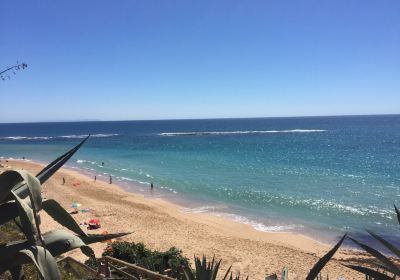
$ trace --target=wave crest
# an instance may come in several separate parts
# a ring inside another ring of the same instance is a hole
[[[23,140],[42,140],[61,139],[82,139],[88,136],[89,135],[63,135],[59,136],[8,136],[0,137],[0,140],[5,140],[3,141],[12,140],[10,141],[16,140],[14,141]],[[95,138],[99,138],[117,136],[121,134],[94,134],[89,137]]]
[[[187,132],[166,132],[160,133],[157,135],[164,136],[197,136],[218,135],[225,135],[246,134],[259,134],[280,133],[302,133],[321,132],[325,132],[328,130],[318,129],[294,129],[290,130],[261,130],[239,131],[209,131]]]

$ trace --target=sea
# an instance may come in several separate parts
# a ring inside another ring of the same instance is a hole
[[[399,226],[394,209],[394,204],[400,205],[400,115],[376,115],[368,116],[299,117],[273,118],[174,120],[62,122],[0,124],[0,159],[22,159],[48,163],[81,141],[89,133],[90,138],[66,165],[71,168],[106,181],[112,176],[113,182],[130,192],[139,193],[150,198],[162,198],[177,204],[182,212],[205,213],[220,216],[253,226],[257,230],[267,232],[291,232],[303,234],[324,242],[332,242],[345,232],[360,239],[369,239],[365,229],[370,229],[391,240],[399,240]],[[152,182],[155,189],[149,188]]]

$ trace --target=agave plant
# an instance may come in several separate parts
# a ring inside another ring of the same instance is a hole
[[[36,266],[40,279],[60,279],[60,275],[56,264],[55,257],[60,255],[73,249],[80,248],[83,253],[89,256],[95,255],[88,244],[123,236],[130,233],[123,233],[99,235],[87,235],[64,208],[53,199],[43,200],[41,194],[41,185],[45,182],[60,168],[64,165],[83,144],[89,136],[72,149],[55,160],[34,176],[25,171],[19,170],[6,171],[0,174],[0,225],[13,220],[27,239],[11,242],[0,246],[0,274],[4,273],[7,269],[11,272],[13,279],[23,279],[23,274],[22,265],[28,263],[32,263]],[[42,209],[56,221],[72,232],[64,230],[55,230],[42,234],[40,227],[40,217],[39,213]]]
[[[190,267],[186,267],[185,270],[185,276],[186,280],[215,280],[217,276],[219,269],[221,261],[220,259],[217,263],[214,258],[215,257],[213,257],[211,262],[207,262],[206,256],[202,256],[202,260],[198,257],[195,256],[195,271],[193,271]],[[223,280],[228,280],[228,276],[231,269],[231,265],[222,279]],[[232,278],[232,273],[229,279],[230,280],[234,279],[236,280],[236,278]]]
[[[306,279],[307,280],[321,279],[321,272],[324,267],[329,261],[340,247],[347,235],[348,234],[345,234],[334,247],[319,260],[313,267],[310,271]]]
[[[377,250],[365,244],[360,242],[353,238],[350,238],[353,242],[363,249],[376,259],[381,265],[381,271],[375,270],[368,267],[353,265],[345,265],[352,269],[360,272],[364,274],[372,279],[380,279],[384,280],[389,279],[396,279],[396,277],[400,277],[400,266],[391,259],[386,256]],[[398,258],[400,258],[400,249],[393,244],[376,234],[371,231],[367,230],[367,231],[371,236],[385,247],[391,252]],[[395,204],[394,206],[395,210],[399,224],[400,224],[400,213]],[[387,274],[393,274],[390,276]]]

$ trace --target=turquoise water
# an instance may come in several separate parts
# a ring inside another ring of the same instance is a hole
[[[393,208],[394,203],[400,203],[400,115],[382,116],[236,119],[148,121],[0,124],[0,155],[4,158],[26,158],[46,162],[56,157],[77,143],[86,133],[93,135],[67,165],[106,179],[111,175],[122,186],[128,190],[142,193],[147,196],[163,197],[182,205],[182,211],[209,212],[253,225],[256,229],[266,231],[294,231],[328,239],[344,231],[360,234],[364,228],[371,228],[390,236],[398,231]],[[149,189],[149,182],[154,182],[155,188],[151,193]]]

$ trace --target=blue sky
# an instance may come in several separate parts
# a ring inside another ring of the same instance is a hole
[[[29,68],[5,81],[0,81],[0,95],[1,99],[0,122],[77,120],[90,119],[106,120],[294,116],[400,113],[400,0],[383,0],[287,1],[224,1],[153,0],[83,1],[1,1],[0,8],[1,43],[0,48],[0,69],[19,61],[27,62]]]

